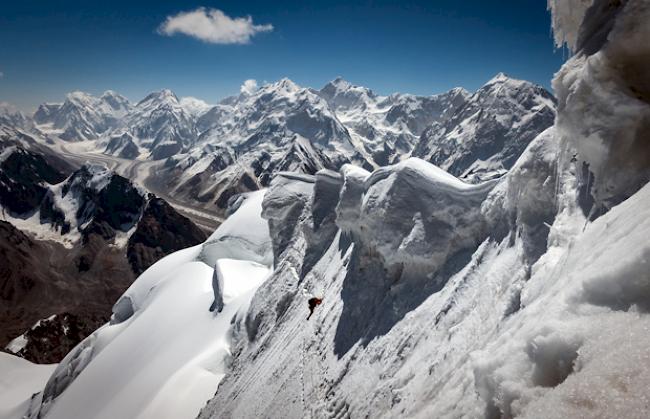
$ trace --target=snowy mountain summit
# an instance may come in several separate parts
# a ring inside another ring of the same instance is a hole
[[[45,124],[62,139],[69,141],[93,140],[119,126],[121,120],[130,110],[130,105],[127,99],[111,91],[107,91],[99,98],[83,92],[73,92],[67,95],[66,100],[60,104],[44,104],[40,106],[34,115],[34,121],[39,124]]]
[[[466,100],[461,109],[445,122],[431,125],[423,134],[411,154],[429,161],[457,176],[470,180],[479,180],[502,174],[513,165],[526,147],[539,133],[552,124],[555,118],[555,100],[551,94],[541,87],[525,81],[510,78],[500,72]]]

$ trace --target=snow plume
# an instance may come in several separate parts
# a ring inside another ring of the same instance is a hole
[[[274,27],[270,24],[258,25],[254,24],[251,16],[233,18],[226,15],[222,10],[201,7],[193,11],[183,12],[168,17],[158,28],[159,33],[169,36],[179,33],[187,35],[208,43],[221,44],[248,44],[253,36],[259,33],[272,31]]]
[[[247,95],[252,95],[254,92],[258,90],[258,85],[256,80],[254,79],[248,79],[243,82],[243,83],[240,88],[240,92]]]

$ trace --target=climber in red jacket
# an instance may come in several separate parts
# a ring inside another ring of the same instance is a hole
[[[309,317],[308,315],[307,320],[309,320],[314,311],[315,308],[322,303],[322,299],[315,297],[313,297],[308,300],[308,303],[310,312]]]

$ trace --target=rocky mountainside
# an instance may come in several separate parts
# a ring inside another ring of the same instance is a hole
[[[559,102],[556,122],[534,138],[503,177],[471,184],[424,160],[414,157],[371,171],[346,163],[338,171],[320,170],[314,175],[282,172],[273,178],[268,189],[230,199],[229,217],[205,243],[170,255],[146,270],[114,306],[111,321],[72,350],[55,370],[44,390],[29,402],[28,417],[66,418],[71,417],[278,417],[491,418],[647,417],[650,278],[648,274],[650,219],[650,160],[649,156],[650,90],[642,75],[650,72],[649,9],[645,0],[583,2],[550,0],[557,43],[567,42],[575,54],[557,74],[554,83]]]
[[[0,282],[2,306],[0,313],[0,346],[31,360],[39,362],[56,362],[85,336],[108,319],[111,305],[142,271],[167,254],[203,241],[207,235],[188,219],[180,215],[166,202],[136,187],[128,180],[102,167],[96,166],[83,166],[77,169],[28,136],[5,126],[1,131],[0,152],[0,207],[3,221],[0,230],[0,253],[3,261]],[[58,331],[64,328],[69,331],[67,335],[55,338],[47,333],[55,324]],[[64,323],[41,322],[39,327],[28,330],[35,322],[52,316]]]

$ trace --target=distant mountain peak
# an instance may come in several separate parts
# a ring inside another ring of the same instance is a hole
[[[506,73],[502,72],[498,72],[490,81],[500,80],[504,79],[508,79],[510,78]]]
[[[103,92],[102,97],[113,96],[121,96],[121,95],[113,90],[110,89]]]
[[[71,103],[79,104],[79,102],[84,102],[84,103],[95,100],[96,98],[91,94],[86,92],[80,91],[75,91],[68,93],[66,96],[66,101],[73,102]]]
[[[486,82],[484,86],[507,84],[528,84],[533,85],[533,83],[528,81],[517,79],[509,76],[503,72],[499,72],[487,82]]]
[[[0,101],[0,114],[19,113],[20,111],[13,105],[7,102],[4,102]]]
[[[180,103],[183,108],[191,115],[195,116],[199,116],[203,114],[213,108],[214,106],[200,99],[191,96],[187,96],[180,99]]]
[[[99,97],[103,100],[117,100],[121,102],[129,102],[127,98],[113,90],[107,90]]]
[[[465,96],[470,96],[471,94],[469,91],[462,87],[455,87],[451,89],[445,94],[456,95],[461,94]]]
[[[137,107],[147,103],[156,102],[170,102],[179,103],[179,100],[175,93],[169,89],[164,89],[150,93],[137,104]]]
[[[287,77],[283,78],[277,82],[269,85],[272,89],[279,89],[291,91],[299,90],[301,88],[291,80]]]
[[[352,84],[340,76],[338,76],[333,80],[328,83],[339,88],[340,89],[348,89],[353,86]]]

